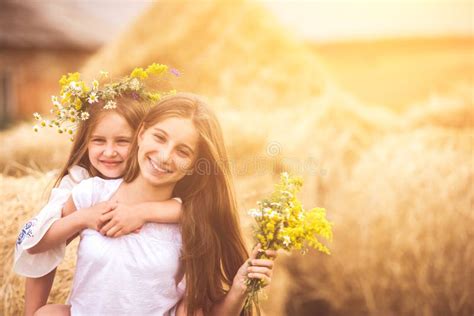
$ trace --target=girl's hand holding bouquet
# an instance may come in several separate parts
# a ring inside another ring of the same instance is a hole
[[[275,250],[282,249],[289,251],[295,249],[300,250],[304,253],[312,248],[330,255],[329,249],[318,240],[317,236],[322,237],[328,241],[332,240],[332,225],[326,218],[326,211],[322,208],[314,208],[310,210],[305,210],[296,195],[300,190],[303,183],[302,179],[298,177],[291,177],[285,172],[281,174],[280,181],[275,187],[275,190],[269,198],[257,202],[258,207],[249,211],[249,213],[255,220],[256,224],[254,233],[254,237],[261,246],[262,251],[256,254],[256,260],[260,260],[272,258],[268,253],[269,249]],[[249,275],[245,282],[246,286],[247,296],[245,304],[245,308],[251,308],[252,302],[257,308],[259,312],[258,293],[265,285],[265,281],[269,280],[264,277],[260,277],[256,279]],[[271,278],[271,273],[266,277]]]
[[[248,285],[247,278],[261,280],[263,286],[270,284],[272,275],[273,261],[277,256],[277,252],[274,250],[268,250],[264,251],[267,259],[257,259],[258,254],[262,252],[260,243],[253,250],[251,254],[249,259],[238,271],[233,281],[233,288],[244,294],[248,291]]]

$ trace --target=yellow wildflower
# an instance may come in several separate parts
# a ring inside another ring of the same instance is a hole
[[[74,107],[76,111],[77,109],[77,111],[81,110],[82,106],[82,101],[78,98],[77,97],[74,103]]]
[[[93,86],[93,90],[97,90],[99,86],[99,84],[98,80],[93,80],[92,84]]]
[[[75,81],[79,81],[80,79],[80,74],[79,72],[75,72],[73,73],[68,73],[67,75],[63,75],[59,81],[59,83],[61,86],[65,86],[69,84],[70,82]]]
[[[149,97],[151,101],[157,101],[161,99],[161,97],[160,93],[149,93],[148,96]]]
[[[150,65],[149,65],[146,70],[146,73],[152,75],[159,75],[164,73],[168,71],[168,66],[166,65],[154,63]]]
[[[148,78],[148,74],[147,72],[142,69],[144,68],[138,67],[140,68],[135,68],[130,75],[131,78],[137,78],[144,79]]]
[[[100,76],[103,78],[108,78],[109,74],[107,71],[105,71],[101,70],[100,72]]]

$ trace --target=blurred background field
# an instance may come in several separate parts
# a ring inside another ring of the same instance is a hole
[[[314,19],[312,26],[325,34],[325,39],[308,37],[309,31],[288,24],[288,15],[300,13],[299,21],[305,29],[311,18],[300,11],[323,10],[322,0],[313,8],[307,2],[199,1],[120,2],[119,22],[102,13],[108,1],[80,2],[51,1],[41,5],[33,1],[19,3],[2,0],[0,55],[2,118],[0,169],[1,236],[0,259],[0,315],[18,315],[22,308],[24,279],[14,274],[11,267],[15,239],[21,224],[38,211],[46,199],[56,171],[64,162],[69,146],[68,140],[49,129],[33,135],[31,116],[33,111],[48,111],[51,94],[56,93],[58,77],[64,72],[80,70],[89,79],[103,69],[118,77],[134,68],[157,61],[171,65],[182,72],[176,88],[203,94],[219,116],[231,155],[244,229],[250,237],[251,221],[245,212],[271,190],[279,172],[286,170],[305,177],[305,186],[301,197],[307,207],[317,205],[326,208],[334,227],[334,240],[329,246],[332,252],[330,256],[314,253],[281,255],[264,306],[265,315],[472,315],[474,311],[474,215],[473,211],[474,197],[474,102],[473,98],[474,40],[472,33],[472,14],[465,14],[473,6],[466,2],[431,1],[399,2],[400,20],[380,9],[370,12],[370,2],[336,1],[331,5],[347,19]],[[74,269],[76,243],[69,247],[66,259],[59,269],[50,302],[64,302],[68,294]],[[371,25],[370,14],[382,15],[393,24],[413,25],[395,32],[377,33],[384,28],[379,16]],[[358,20],[350,20],[344,10],[348,7],[365,13],[367,33],[361,36]],[[352,30],[359,36],[342,36],[330,28],[334,23]],[[86,17],[98,32],[84,31],[81,23]],[[431,29],[427,27],[430,13],[435,21]]]

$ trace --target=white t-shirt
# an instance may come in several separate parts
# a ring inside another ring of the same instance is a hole
[[[68,174],[62,178],[58,187],[52,190],[49,201],[42,209],[39,214],[25,224],[22,228],[19,234],[16,242],[13,268],[16,273],[28,277],[37,278],[45,275],[57,267],[64,257],[66,242],[54,248],[44,252],[36,254],[29,254],[27,250],[36,245],[43,237],[53,223],[61,218],[62,214],[62,210],[70,195],[73,188],[83,180],[89,178],[87,170],[78,166],[73,166],[68,170]]]
[[[92,229],[86,229],[81,232],[72,291],[68,302],[71,306],[71,315],[166,315],[179,302],[184,292],[184,281],[177,286],[175,278],[178,272],[181,247],[181,236],[179,224],[164,224],[146,223],[139,232],[116,238],[109,238]],[[97,177],[84,180],[72,190],[72,197],[78,212],[93,205],[110,199],[122,183],[122,179],[112,180],[106,180]]]

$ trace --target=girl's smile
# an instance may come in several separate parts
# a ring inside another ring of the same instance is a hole
[[[148,158],[148,159],[153,170],[159,175],[169,174],[173,172],[173,171],[168,168],[162,166],[159,162],[153,161],[153,159],[149,157]]]
[[[113,168],[117,167],[124,162],[122,159],[118,160],[103,160],[99,159],[99,163],[103,165],[108,168]]]

